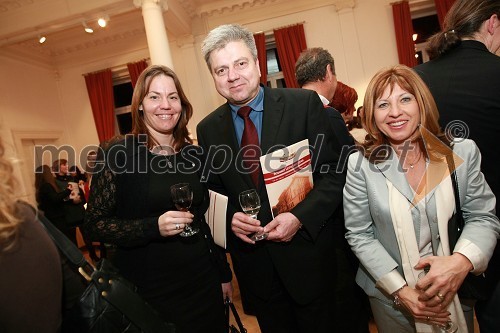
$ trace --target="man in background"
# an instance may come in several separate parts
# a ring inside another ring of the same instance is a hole
[[[336,225],[333,241],[335,248],[336,280],[331,282],[335,285],[335,316],[332,320],[337,323],[338,332],[354,332],[365,333],[369,332],[369,304],[365,292],[355,283],[355,275],[358,268],[358,260],[352,252],[345,238],[344,217],[343,210],[339,209],[335,214]],[[337,81],[335,73],[334,59],[328,51],[320,47],[308,49],[301,53],[296,63],[295,70],[296,80],[301,88],[315,91],[325,106],[325,111],[329,117],[332,129],[342,146],[342,160],[346,161],[349,151],[354,147],[354,140],[347,130],[344,119],[338,111],[328,105],[336,93]]]

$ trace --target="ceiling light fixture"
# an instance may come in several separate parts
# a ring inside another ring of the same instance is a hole
[[[109,16],[107,15],[106,15],[99,17],[99,18],[97,22],[99,26],[103,28],[107,26],[107,22],[109,21]]]
[[[415,42],[417,40],[418,36],[417,32],[416,34],[415,32],[412,36],[413,41]]]
[[[43,44],[46,40],[46,36],[42,35],[38,35],[38,40],[40,44]]]
[[[82,23],[84,27],[85,32],[90,33],[88,34],[92,34],[94,32],[93,29],[88,26],[86,22],[82,22]]]

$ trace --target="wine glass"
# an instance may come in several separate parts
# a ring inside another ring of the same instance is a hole
[[[176,207],[179,211],[187,212],[192,204],[193,194],[192,190],[189,183],[181,183],[170,186],[171,196],[174,203]],[[191,227],[189,224],[185,224],[184,230],[179,235],[183,237],[188,237],[193,235],[199,232],[199,229]]]
[[[457,324],[450,320],[449,320],[445,326],[433,325],[433,327],[439,331],[436,332],[443,333],[454,333],[458,331],[458,327]],[[422,279],[429,272],[430,268],[430,266],[426,266],[423,271],[418,274],[418,280]]]
[[[258,194],[255,189],[252,189],[241,192],[239,195],[239,201],[242,208],[243,212],[252,218],[257,220],[257,215],[261,207],[260,198]],[[261,232],[263,233],[255,233],[250,236],[253,241],[258,241],[266,239],[269,233]]]

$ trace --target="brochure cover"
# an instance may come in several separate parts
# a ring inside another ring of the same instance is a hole
[[[221,194],[213,191],[209,190],[210,203],[208,209],[205,214],[205,218],[211,230],[211,233],[215,243],[225,249],[226,247],[226,215],[228,200],[227,196]]]
[[[305,198],[308,193],[313,187],[313,181],[308,138],[296,143],[260,157],[261,166],[272,212],[274,217],[281,213],[289,211]]]

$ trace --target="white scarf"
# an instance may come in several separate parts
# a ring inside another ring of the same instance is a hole
[[[402,266],[405,278],[409,287],[414,288],[418,280],[418,275],[422,270],[415,270],[414,267],[420,259],[419,250],[415,233],[414,224],[420,222],[413,222],[411,211],[411,204],[393,185],[389,180],[386,180],[388,188],[391,217],[396,235],[402,260]],[[435,193],[437,210],[438,226],[440,241],[437,252],[438,256],[450,256],[447,224],[455,209],[454,194],[452,188],[451,178],[447,176],[436,189]],[[450,319],[459,326],[458,333],[468,333],[465,319],[458,295],[455,295],[453,302],[448,306],[448,310],[451,314]],[[429,333],[438,332],[438,330],[431,325],[421,322],[416,322],[416,332]]]

